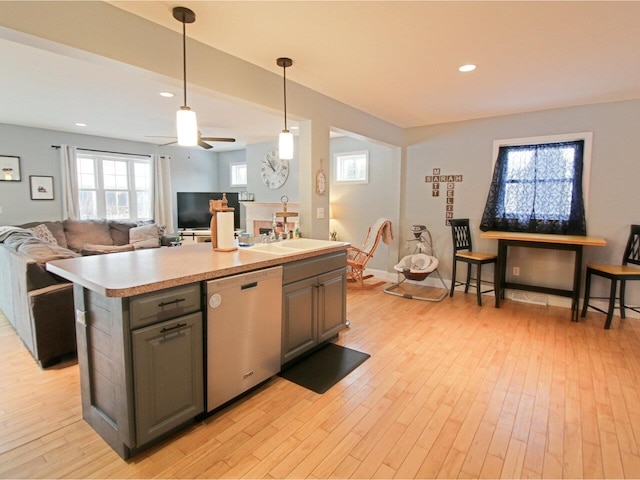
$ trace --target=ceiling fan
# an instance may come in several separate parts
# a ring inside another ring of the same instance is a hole
[[[214,147],[206,142],[235,142],[236,140],[235,138],[221,137],[206,137],[202,136],[200,131],[198,131],[198,138],[197,145],[204,149],[210,149]],[[176,138],[176,140],[160,145],[161,146],[165,146],[175,144],[177,143],[177,138],[168,136],[155,136],[158,138]]]

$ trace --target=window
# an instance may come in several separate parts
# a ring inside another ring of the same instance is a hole
[[[230,182],[232,186],[247,186],[247,167],[246,163],[235,163],[230,165],[231,169],[230,168],[231,177]]]
[[[101,218],[124,220],[148,220],[153,217],[152,208],[152,166],[150,157],[129,156],[114,154],[87,152],[78,150],[76,162],[77,168],[79,208],[79,215],[80,219]]]
[[[542,140],[562,140],[537,143],[504,141],[499,145],[495,163],[493,177],[480,228],[484,230],[493,230],[586,235],[586,226],[583,187],[585,168],[585,150],[590,151],[590,135],[585,146],[586,139],[575,135],[570,139],[551,137]]]
[[[334,179],[336,183],[340,183],[363,184],[368,183],[368,168],[369,158],[368,151],[362,151],[358,152],[334,153],[335,173]]]

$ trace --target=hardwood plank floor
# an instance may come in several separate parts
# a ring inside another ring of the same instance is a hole
[[[496,310],[488,298],[483,308],[476,305],[475,296],[459,293],[436,304],[383,294],[384,285],[372,289],[348,288],[348,315],[352,327],[341,333],[337,343],[371,354],[371,358],[325,394],[317,394],[277,377],[233,405],[125,462],[82,420],[77,365],[73,360],[43,371],[37,366],[4,317],[0,316],[0,387],[0,478],[443,478],[640,478],[640,320],[615,318],[612,330],[603,330],[604,316],[592,312],[578,323],[571,323],[568,309],[536,306],[506,301]]]

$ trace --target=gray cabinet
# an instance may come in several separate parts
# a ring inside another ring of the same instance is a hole
[[[132,336],[134,381],[136,439],[138,444],[145,444],[188,421],[203,412],[204,399],[203,386],[203,370],[202,315],[200,312],[133,331]]]
[[[204,410],[201,295],[201,284],[194,284],[126,298],[108,297],[74,284],[74,296],[83,417],[122,458],[128,458],[131,454],[165,433],[191,421]]]
[[[340,252],[284,265],[282,345],[282,364],[287,363],[320,344],[332,338],[346,326],[346,253]]]

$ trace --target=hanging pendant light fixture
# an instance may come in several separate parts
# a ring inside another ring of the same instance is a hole
[[[198,131],[196,114],[187,104],[187,90],[186,67],[186,23],[195,23],[195,13],[191,10],[185,7],[174,7],[173,12],[174,18],[183,24],[183,74],[184,96],[184,103],[177,112],[176,116],[177,136],[177,143],[182,146],[194,146],[198,145]]]
[[[284,130],[279,135],[279,158],[289,160],[293,159],[293,155],[294,145],[293,136],[289,131],[287,127],[286,92],[286,68],[291,66],[294,62],[289,58],[281,57],[277,59],[277,65],[283,68],[284,101]]]

